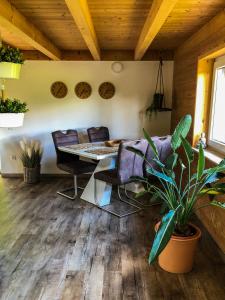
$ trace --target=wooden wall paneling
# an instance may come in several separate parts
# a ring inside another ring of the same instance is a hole
[[[49,57],[54,60],[59,60],[61,56],[59,49],[50,41],[46,38],[42,32],[41,32],[20,13],[11,3],[6,0],[0,0],[0,26],[4,28],[7,31],[11,32],[17,36],[36,49],[43,53]]]
[[[112,0],[108,1],[100,0],[88,0],[88,4],[97,36],[100,48],[104,50],[134,50],[152,4],[153,0]],[[59,49],[68,50],[87,50],[86,44],[77,26],[74,26],[74,20],[64,0],[37,0],[33,1],[23,0],[10,0],[10,3],[33,24],[49,38]],[[151,47],[152,50],[163,50],[174,49],[181,45],[184,41],[225,7],[224,0],[189,0],[187,1],[178,1],[166,20],[158,33],[152,42]],[[18,40],[10,38],[9,34],[5,37],[5,41],[9,42],[9,40],[13,41],[23,49],[28,49],[30,45]]]
[[[135,60],[139,60],[141,59],[156,36],[172,10],[176,4],[177,0],[153,0],[150,10],[142,30],[136,47],[135,50]]]
[[[87,46],[95,60],[100,60],[100,50],[97,37],[95,31],[88,5],[87,0],[75,0],[77,1],[69,0],[65,0],[66,3],[73,17],[76,24],[79,29],[81,34],[87,45]]]
[[[29,20],[43,32],[44,32],[49,39],[54,42],[57,47],[61,49],[70,50],[86,50],[87,47],[82,37],[78,28],[74,25],[74,21],[68,8],[64,0],[37,0],[33,1],[21,0],[10,0],[11,3]]]
[[[211,19],[221,11],[225,6],[224,0],[190,0],[186,1],[178,1],[170,14],[161,28],[160,31],[153,41],[151,45],[151,49],[165,49],[165,47],[168,49],[174,49],[178,47],[197,31]]]
[[[94,25],[101,49],[110,50],[130,50],[135,48],[143,26],[151,6],[153,0],[140,0],[136,1],[132,0],[123,0],[119,1],[115,0],[106,1],[100,0],[89,0],[88,2]]]
[[[194,119],[200,118],[196,110],[196,97],[198,90],[197,80],[199,75],[203,76],[203,84],[200,90],[204,105],[202,102],[200,112],[204,121],[205,122],[200,122],[200,130],[207,130],[208,119],[211,93],[211,84],[213,61],[207,58],[214,58],[224,51],[225,21],[225,11],[223,10],[186,41],[175,51],[174,62],[174,99],[171,123],[172,130],[174,129],[177,123],[185,114],[190,113]],[[225,224],[225,210],[209,207],[208,208],[197,211],[197,214],[219,246],[225,253],[225,236],[224,232]],[[189,137],[191,141],[196,142],[197,129],[192,127],[191,133]],[[207,159],[207,166],[213,166],[214,164]],[[203,201],[207,201],[207,198],[200,200]],[[222,202],[224,199],[224,195],[221,200]]]
[[[202,132],[206,132],[206,138],[208,135],[208,129],[210,111],[211,97],[212,86],[213,72],[213,66],[214,60],[212,59],[208,60],[203,59],[199,60],[198,59],[197,80],[196,94],[195,109],[194,124],[193,141],[193,145],[195,145],[199,139]]]
[[[101,53],[101,60],[104,61],[133,61],[134,53],[134,51],[130,50],[103,50]],[[62,51],[62,55],[61,60],[70,61],[93,61],[93,58],[90,52],[86,50],[78,51],[74,50],[74,51],[63,50],[65,51]],[[164,60],[168,61],[173,60],[174,56],[174,54],[172,50],[168,51],[148,50],[142,60],[145,61],[152,61],[159,60],[160,56]],[[30,60],[49,60],[49,58],[38,51],[32,51],[28,50],[30,51],[23,51],[24,57],[25,59]]]

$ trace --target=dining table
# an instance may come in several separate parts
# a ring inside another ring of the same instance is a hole
[[[60,146],[58,149],[61,151],[76,155],[85,160],[87,159],[96,161],[96,167],[89,180],[80,197],[80,198],[97,206],[102,207],[110,204],[111,195],[112,191],[112,185],[102,181],[96,180],[96,192],[95,189],[95,184],[94,173],[105,170],[115,168],[116,164],[116,157],[117,159],[119,145],[111,146],[106,146],[105,142],[96,142],[94,143],[84,143],[66,146]],[[138,187],[134,184],[130,184],[127,189],[134,192],[138,192]]]

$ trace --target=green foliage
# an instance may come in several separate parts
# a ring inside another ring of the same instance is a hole
[[[135,177],[135,180],[143,182],[146,190],[151,196],[160,198],[163,202],[163,210],[166,214],[162,219],[160,227],[156,234],[149,257],[149,262],[152,264],[167,244],[172,234],[184,236],[190,236],[189,222],[193,214],[196,210],[206,206],[214,206],[225,209],[225,203],[217,201],[213,198],[217,195],[225,195],[225,182],[218,182],[225,177],[225,158],[215,167],[209,169],[205,169],[205,158],[204,151],[201,145],[199,150],[197,167],[196,172],[192,173],[192,164],[194,161],[194,153],[190,144],[186,139],[191,126],[191,115],[186,115],[179,123],[173,133],[171,139],[173,153],[168,157],[166,162],[160,162],[159,156],[153,141],[144,130],[144,135],[153,151],[155,157],[148,161],[142,153],[129,149],[145,159],[149,166],[147,169],[148,174],[157,178],[156,184],[143,177]],[[201,206],[197,205],[198,199],[202,196],[208,194],[209,198],[205,204]],[[181,146],[186,154],[185,162],[180,157],[180,151],[178,151]],[[154,170],[151,166],[153,161],[155,161],[160,170]]]
[[[192,119],[191,115],[185,115],[187,116],[183,117],[177,126],[172,136],[171,144],[174,151],[180,147],[182,141],[182,137],[185,139],[190,129],[192,121]]]
[[[28,111],[27,104],[24,102],[19,101],[21,100],[15,99],[5,99],[7,100],[0,99],[0,113],[24,113]]]
[[[159,255],[161,252],[165,247],[170,239],[170,238],[174,231],[175,225],[175,212],[174,210],[170,210],[167,214],[164,215],[160,224],[159,228],[158,228],[156,237],[153,243],[152,249],[149,256],[149,263],[153,263],[156,258],[158,253]]]
[[[13,48],[9,46],[3,46],[1,47],[0,48],[0,62],[8,62],[20,64],[23,64],[24,60],[23,58],[23,54],[21,52],[18,48]]]
[[[28,141],[25,139],[24,139],[20,141],[20,146],[22,151],[21,154],[21,160],[24,167],[30,168],[34,168],[40,165],[42,157],[43,151],[43,150],[38,141]]]

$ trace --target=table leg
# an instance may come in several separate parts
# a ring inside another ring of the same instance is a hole
[[[98,172],[103,170],[112,169],[116,166],[115,165],[116,158],[112,157],[113,158],[109,158],[101,160],[100,160],[95,170],[87,184],[81,196],[81,199],[101,207],[110,204],[111,193],[112,191],[112,186],[102,181],[96,180],[96,201],[95,198],[95,188],[94,183],[95,185],[94,174],[96,172]]]

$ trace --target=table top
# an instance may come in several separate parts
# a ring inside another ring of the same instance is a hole
[[[62,146],[58,148],[61,151],[88,158],[96,160],[100,160],[108,158],[117,156],[118,152],[118,146],[112,147],[107,147],[104,142],[98,142],[94,143],[85,143],[67,146]]]

